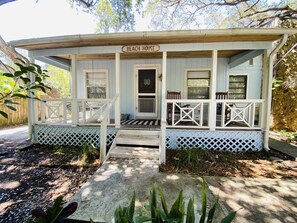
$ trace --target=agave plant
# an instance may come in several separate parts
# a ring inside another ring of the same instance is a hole
[[[35,220],[29,220],[28,223],[63,223],[67,217],[74,213],[76,211],[77,207],[77,202],[73,202],[68,205],[65,207],[62,206],[62,202],[63,198],[62,196],[58,196],[60,197],[56,198],[53,206],[48,208],[45,212],[40,208],[39,208],[32,210],[32,215],[34,219]]]
[[[116,223],[141,223],[150,221],[153,223],[195,223],[194,198],[190,198],[186,211],[185,208],[185,204],[182,189],[179,193],[172,206],[169,211],[167,204],[162,188],[160,188],[160,199],[161,207],[158,206],[157,193],[157,188],[156,184],[153,184],[150,190],[148,210],[150,213],[150,217],[139,215],[141,216],[135,216],[135,192],[132,198],[128,207],[118,207],[115,212],[114,218]],[[208,213],[207,212],[206,182],[203,179],[202,188],[202,206],[201,215],[199,223],[213,223],[214,215],[218,205],[219,198],[217,197],[214,203]],[[229,223],[233,221],[237,212],[232,212],[221,220],[221,223]]]

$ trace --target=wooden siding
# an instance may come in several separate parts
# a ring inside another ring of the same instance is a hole
[[[162,65],[162,59],[139,59],[137,60],[121,60],[120,67],[120,87],[121,109],[121,114],[127,114],[134,115],[135,111],[135,65],[156,64]],[[167,90],[178,91],[182,91],[182,98],[186,98],[185,91],[185,75],[186,69],[211,69],[211,58],[196,58],[178,59],[174,58],[167,60]],[[84,70],[91,69],[107,69],[109,77],[109,97],[113,98],[115,94],[115,60],[93,60],[91,61],[78,61],[78,98],[85,98],[85,87]],[[247,64],[244,64],[229,70],[228,65],[228,58],[218,58],[218,71],[216,91],[228,91],[228,75],[237,72],[246,71]],[[255,86],[249,93],[249,98],[260,99],[261,69],[260,65],[249,67],[250,70],[249,75],[249,86]],[[161,87],[160,77],[158,80],[158,87],[160,93]],[[158,106],[158,113],[160,117],[160,103]],[[159,93],[159,101],[161,101],[161,96]],[[111,115],[113,118],[114,112],[113,110]]]

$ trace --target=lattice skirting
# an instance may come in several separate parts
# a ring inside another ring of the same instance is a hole
[[[63,145],[82,146],[84,142],[92,143],[96,146],[100,147],[100,127],[80,126],[73,127],[69,126],[64,126],[42,125],[34,125],[33,130],[35,139],[38,143],[48,145]],[[107,146],[110,146],[112,143],[117,131],[114,127],[107,127]]]
[[[187,130],[167,129],[166,134],[166,148],[169,149],[195,148],[201,148],[220,151],[245,152],[243,151],[257,151],[262,150],[263,146],[263,134],[259,131],[203,131]]]

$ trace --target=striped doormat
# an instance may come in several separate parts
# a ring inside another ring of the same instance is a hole
[[[125,120],[121,121],[121,124],[124,125],[133,125],[148,126],[160,126],[161,123],[160,120],[145,120],[135,119],[131,119],[129,120]]]

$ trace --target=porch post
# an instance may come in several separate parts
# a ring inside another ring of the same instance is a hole
[[[118,96],[115,102],[115,124],[116,128],[120,128],[121,111],[120,110],[120,53],[116,53],[115,56],[115,82],[116,88],[115,92]]]
[[[165,163],[166,161],[166,113],[167,109],[166,96],[166,81],[167,63],[167,52],[163,52],[162,65],[162,74],[161,101],[162,105],[161,106],[161,140],[160,157],[160,161],[161,163]]]
[[[71,112],[72,122],[72,126],[76,126],[78,122],[78,111],[77,94],[77,66],[76,55],[72,54],[71,57]]]
[[[215,96],[216,90],[217,69],[217,58],[218,54],[217,50],[213,50],[212,53],[212,65],[211,80],[210,90],[211,88],[210,96],[210,102],[209,113],[208,117],[210,130],[213,131],[215,130],[216,126],[216,100]]]
[[[34,104],[34,99],[30,98],[28,98],[28,139],[33,143],[35,142],[34,137],[33,130],[33,126],[36,121],[36,110]],[[32,84],[33,83],[35,82],[35,75],[31,72],[30,71],[27,75],[30,79]],[[30,63],[34,63],[35,62],[34,58],[30,57],[29,56]],[[33,97],[34,95],[31,93],[29,93],[29,97]],[[34,89],[33,91],[35,91]]]

